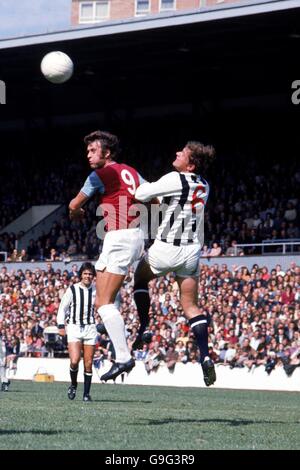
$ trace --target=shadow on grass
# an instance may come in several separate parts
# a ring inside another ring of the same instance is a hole
[[[242,426],[256,424],[286,424],[286,422],[278,421],[257,420],[231,419],[217,419],[219,418],[213,419],[179,419],[169,418],[171,419],[151,420],[141,420],[143,425],[152,426],[157,426],[167,424],[173,424],[188,423],[193,424],[210,423],[214,423],[227,424],[234,427],[238,426]],[[129,425],[136,424],[138,423],[127,423]],[[298,424],[298,422],[294,422],[294,424]]]
[[[92,400],[95,402],[100,401],[98,402],[109,403],[129,403],[140,404],[138,403],[145,404],[150,404],[154,403],[152,401],[140,400],[126,400],[114,399],[116,400],[108,399],[105,399],[101,400]]]
[[[21,430],[9,429],[7,430],[0,430],[0,436],[5,435],[23,434],[27,434],[46,435],[50,435],[48,436],[55,435],[69,433],[73,433],[77,431],[69,430],[71,431],[63,430],[56,430],[58,431],[51,430],[47,431],[39,430]]]

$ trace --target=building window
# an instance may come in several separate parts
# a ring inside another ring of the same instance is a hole
[[[97,1],[85,2],[80,2],[79,7],[79,23],[92,23],[99,22],[105,20],[109,18],[109,0],[101,0]]]
[[[135,5],[135,15],[138,16],[149,14],[151,9],[151,4],[150,0],[136,0]]]
[[[161,12],[166,11],[171,11],[176,9],[176,0],[160,0],[160,10]]]

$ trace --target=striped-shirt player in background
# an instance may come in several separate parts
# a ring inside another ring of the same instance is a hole
[[[7,354],[5,342],[4,338],[2,337],[0,332],[0,373],[1,391],[3,391],[7,392],[9,389],[10,381],[7,376],[8,372],[7,361]]]
[[[209,193],[209,183],[200,175],[215,156],[214,148],[194,141],[189,141],[182,150],[177,152],[173,165],[176,171],[172,171],[161,178],[157,182],[142,184],[135,193],[136,199],[143,202],[148,201],[154,197],[163,196],[162,203],[162,220],[158,227],[155,240],[148,253],[140,262],[135,273],[134,297],[140,320],[140,326],[136,340],[133,345],[133,349],[138,349],[142,343],[143,334],[149,321],[149,315],[150,299],[148,289],[148,283],[151,279],[162,276],[171,271],[175,273],[180,290],[181,304],[195,337],[201,355],[200,359],[205,383],[208,386],[213,384],[216,379],[214,365],[209,357],[208,348],[208,318],[205,312],[200,312],[197,305],[200,251],[204,241],[204,209]]]
[[[86,262],[80,267],[79,274],[80,282],[68,287],[61,300],[57,316],[58,332],[63,337],[67,332],[68,347],[70,362],[70,370],[71,384],[68,389],[68,397],[71,401],[76,397],[78,368],[81,357],[81,352],[83,349],[84,373],[84,387],[83,402],[91,402],[90,391],[92,376],[92,364],[97,336],[94,313],[94,308],[96,293],[96,289],[93,283],[96,274],[95,269],[92,263]],[[65,332],[65,322],[67,326]]]
[[[109,371],[99,378],[104,381],[114,380],[119,374],[130,371],[135,365],[126,341],[124,321],[115,303],[116,296],[128,272],[128,268],[141,257],[144,249],[144,232],[139,226],[139,216],[131,210],[136,202],[134,195],[137,188],[144,180],[135,169],[125,164],[116,162],[119,152],[119,141],[115,135],[102,131],[96,131],[85,137],[84,141],[87,147],[87,156],[90,166],[94,170],[88,177],[79,193],[69,204],[70,218],[81,218],[84,214],[82,207],[90,197],[98,193],[100,197],[100,207],[103,220],[97,224],[97,236],[104,239],[102,251],[96,264],[97,276],[96,287],[97,291],[96,300],[96,308],[103,322],[115,349],[115,362]],[[105,225],[101,229],[102,221]]]

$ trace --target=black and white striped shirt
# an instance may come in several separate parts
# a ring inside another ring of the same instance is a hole
[[[0,368],[2,365],[3,367],[5,363],[6,353],[6,347],[4,339],[0,336]]]
[[[165,175],[157,181],[153,183],[143,183],[137,190],[135,194],[136,199],[140,201],[148,201],[155,197],[163,196],[159,209],[161,219],[158,224],[156,235],[157,239],[177,246],[192,243],[199,243],[202,247],[204,240],[204,207],[207,201],[209,193],[209,183],[199,175],[193,173],[185,172],[178,173],[174,171]]]
[[[84,286],[79,282],[67,288],[67,289],[61,300],[57,316],[57,325],[64,325],[65,321],[70,324],[74,324],[84,326],[84,325],[95,324],[94,311],[94,306],[96,293],[96,289],[94,285],[92,285],[88,288]]]

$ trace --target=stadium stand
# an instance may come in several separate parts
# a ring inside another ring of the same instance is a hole
[[[291,150],[289,159],[281,158],[282,150],[278,145],[269,141],[257,148],[244,144],[243,149],[233,150],[228,154],[226,143],[217,143],[219,148],[217,162],[208,177],[211,187],[211,192],[206,213],[206,244],[208,248],[205,254],[211,256],[220,254],[235,255],[234,244],[250,245],[237,250],[240,255],[251,255],[283,252],[283,245],[270,245],[281,241],[287,243],[286,253],[300,252],[300,202],[299,197],[300,171],[296,156],[296,149]],[[0,251],[8,252],[8,260],[50,260],[70,258],[87,259],[96,259],[99,251],[99,244],[95,234],[97,199],[95,198],[89,203],[83,223],[72,222],[67,218],[67,213],[53,224],[50,232],[30,241],[24,253],[16,251],[16,243],[23,233],[5,233],[5,225],[34,204],[49,204],[54,203],[67,205],[89,171],[88,166],[84,158],[84,148],[76,152],[74,144],[68,150],[72,157],[63,157],[67,150],[56,152],[55,159],[49,157],[56,150],[50,146],[42,162],[33,155],[23,160],[16,153],[13,158],[3,162],[4,182],[0,189],[0,205],[2,217],[0,228]],[[157,142],[163,142],[158,149],[156,142],[146,141],[142,138],[133,140],[128,135],[125,142],[124,158],[131,164],[136,166],[144,177],[151,181],[169,170],[171,160],[176,150],[171,138],[174,125],[180,131],[183,139],[185,129],[188,136],[188,129],[180,121],[172,123],[172,127],[162,120],[165,139],[157,134]],[[37,146],[41,146],[47,135],[37,133],[35,137]],[[78,136],[71,132],[66,141],[81,142]],[[221,250],[214,252],[213,246],[216,242]],[[14,181],[8,176],[14,174]],[[264,246],[255,246],[264,242]],[[153,122],[149,127],[153,130]]]
[[[293,263],[284,272],[280,265],[270,271],[264,266],[255,265],[249,270],[245,267],[230,267],[225,264],[201,265],[201,275],[199,283],[199,307],[211,316],[212,321],[209,330],[210,355],[216,363],[222,363],[231,368],[240,367],[253,368],[263,364],[267,373],[271,373],[274,367],[283,366],[288,376],[300,363],[300,267]],[[56,326],[56,316],[60,300],[67,287],[78,280],[75,266],[70,270],[53,269],[50,262],[45,270],[37,268],[10,271],[8,266],[2,266],[0,273],[0,333],[6,344],[6,353],[10,355],[12,368],[17,357],[52,357],[65,357],[65,347],[60,341],[55,345],[46,343],[44,330],[52,326]],[[178,287],[175,277],[171,274],[150,282],[151,303],[148,341],[141,350],[135,353],[138,360],[143,360],[148,373],[157,369],[162,361],[167,362],[170,371],[178,363],[197,362],[199,359],[193,336],[183,315],[178,296]],[[128,332],[128,343],[132,345],[138,325],[137,314],[133,298],[133,271],[131,270],[121,291],[121,310]],[[104,332],[99,338],[96,357],[100,360],[110,358],[109,339]]]

